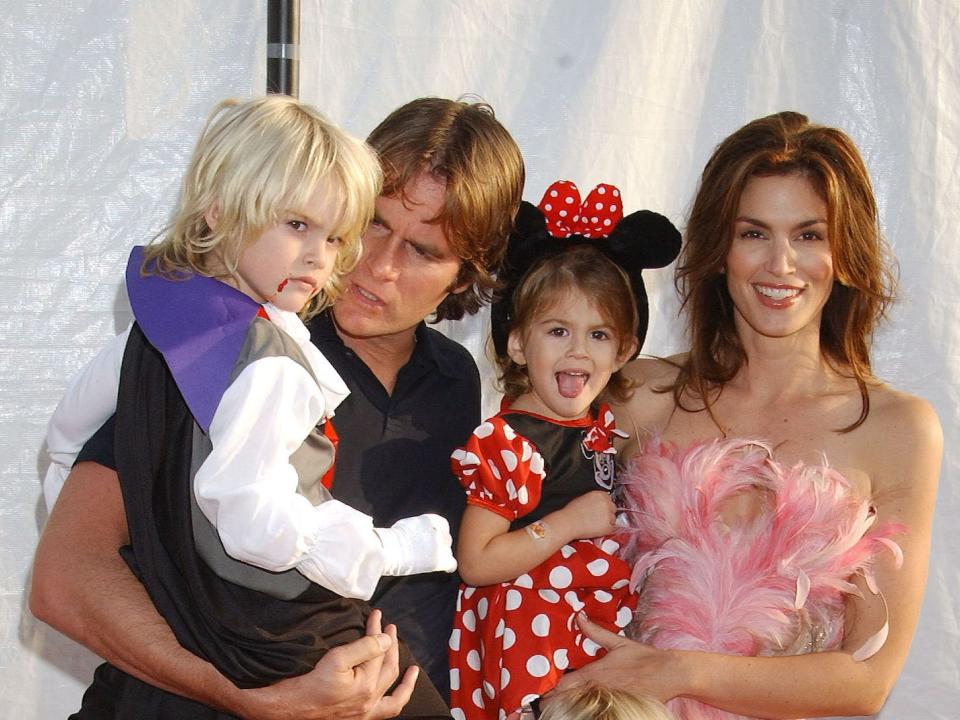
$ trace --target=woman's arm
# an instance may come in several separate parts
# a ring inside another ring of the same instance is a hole
[[[483,586],[511,580],[541,564],[564,545],[576,539],[598,537],[615,531],[615,506],[608,493],[601,491],[592,491],[570,501],[566,506],[545,516],[537,525],[537,532],[524,528],[508,532],[510,521],[498,514],[481,506],[469,504],[465,510],[458,538],[457,553],[459,572],[465,583],[475,586]]]
[[[562,686],[593,679],[640,691],[647,691],[663,699],[685,696],[740,714],[774,718],[834,715],[865,715],[880,711],[905,662],[919,615],[926,580],[932,517],[942,451],[942,431],[933,409],[923,401],[897,394],[891,401],[877,402],[871,413],[878,413],[860,441],[859,455],[871,458],[870,469],[879,523],[890,521],[903,524],[908,530],[898,541],[904,551],[903,567],[897,571],[891,558],[880,557],[876,569],[876,581],[884,597],[874,595],[860,582],[863,598],[851,597],[847,603],[846,636],[841,650],[788,657],[740,657],[709,653],[656,650],[602,631],[588,622],[584,627],[590,637],[612,649],[606,656],[560,682]],[[879,652],[862,662],[853,661],[853,653],[883,626],[885,618],[884,599],[889,607],[889,636]]]
[[[381,634],[378,613],[373,614],[367,637],[328,652],[311,673],[256,690],[239,690],[209,663],[183,649],[119,554],[118,549],[129,542],[119,483],[115,471],[90,462],[78,464],[71,473],[42,533],[33,568],[30,608],[34,615],[137,678],[153,685],[243,717],[260,718],[385,718],[395,716],[409,699],[417,674],[409,671],[391,696],[381,697],[398,675],[396,634],[391,625]]]

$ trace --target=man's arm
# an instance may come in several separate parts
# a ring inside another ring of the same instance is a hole
[[[150,684],[243,717],[256,718],[387,718],[397,714],[408,700],[418,673],[412,668],[391,696],[381,697],[398,675],[397,641],[394,627],[381,632],[379,613],[372,614],[367,637],[330,651],[310,674],[251,691],[238,689],[209,663],[183,649],[141,585],[117,552],[129,539],[117,473],[96,463],[82,462],[73,469],[51,513],[39,543],[34,563],[30,607],[36,616],[126,672]]]

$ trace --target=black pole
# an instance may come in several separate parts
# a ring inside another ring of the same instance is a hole
[[[268,93],[286,94],[296,98],[299,94],[299,37],[300,33],[299,10],[299,0],[268,0],[266,87]]]

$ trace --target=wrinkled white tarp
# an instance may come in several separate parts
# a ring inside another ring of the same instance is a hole
[[[946,449],[927,598],[913,650],[883,719],[955,719],[960,706],[959,541],[954,526],[960,511],[960,425],[956,408],[960,370],[960,244],[955,241],[960,222],[960,5],[954,0],[845,1],[682,0],[602,2],[375,0],[302,1],[301,95],[350,130],[363,136],[392,108],[416,96],[476,94],[491,102],[524,151],[528,173],[526,198],[536,203],[551,180],[567,177],[586,190],[603,181],[621,186],[627,210],[651,207],[682,224],[699,171],[716,142],[749,119],[788,107],[847,130],[859,144],[874,176],[886,233],[901,262],[901,301],[875,341],[877,372],[895,385],[933,401],[945,427]],[[45,514],[40,495],[43,427],[70,375],[129,317],[119,279],[128,248],[149,239],[163,224],[196,133],[208,109],[222,97],[263,92],[266,0],[131,0],[104,3],[87,0],[4,1],[0,24],[0,483],[0,704],[4,717],[49,720],[74,711],[96,661],[92,655],[32,618],[25,608],[31,558]],[[668,271],[648,281],[653,313],[646,351],[663,355],[683,348]],[[479,354],[486,331],[483,319],[444,328]]]

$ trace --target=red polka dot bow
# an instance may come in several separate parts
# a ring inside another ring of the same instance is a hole
[[[539,207],[545,218],[548,232],[555,238],[568,238],[575,234],[588,238],[606,238],[624,215],[619,190],[614,186],[602,183],[596,186],[582,203],[578,188],[572,181],[562,180],[553,183],[545,193]]]

